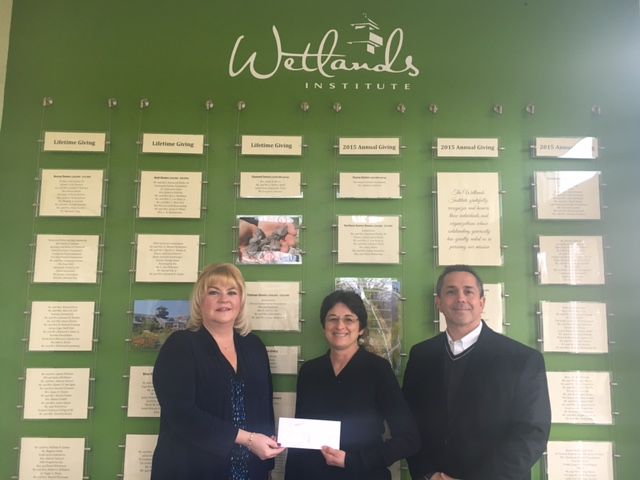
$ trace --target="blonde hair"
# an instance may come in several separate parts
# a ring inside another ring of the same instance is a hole
[[[235,287],[239,292],[241,296],[241,300],[240,311],[234,322],[234,328],[241,336],[245,336],[250,333],[251,329],[245,315],[246,290],[243,275],[237,267],[229,263],[215,263],[206,267],[199,276],[193,288],[191,299],[190,318],[186,328],[193,331],[199,330],[202,326],[203,322],[201,305],[207,290],[211,286],[215,284],[221,284]]]

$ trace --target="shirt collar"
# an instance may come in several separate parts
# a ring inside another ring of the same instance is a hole
[[[447,330],[446,332],[447,340],[450,348],[453,354],[457,355],[463,352],[476,343],[479,337],[482,327],[482,321],[480,324],[470,332],[466,335],[460,339],[456,341],[452,340]]]

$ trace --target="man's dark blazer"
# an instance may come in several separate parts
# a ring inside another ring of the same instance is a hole
[[[482,330],[475,346],[468,356],[459,392],[454,399],[451,414],[447,414],[446,393],[444,386],[444,362],[449,360],[445,347],[447,340],[445,333],[415,345],[411,350],[404,378],[403,391],[417,422],[422,442],[421,450],[408,461],[413,480],[422,479],[426,473],[443,472],[457,479],[470,480],[531,480],[531,468],[545,450],[550,428],[551,415],[544,361],[539,352],[493,331],[483,322]]]

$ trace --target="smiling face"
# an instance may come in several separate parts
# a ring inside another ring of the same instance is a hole
[[[228,283],[214,282],[207,287],[204,294],[201,305],[202,319],[203,325],[209,330],[232,329],[237,318],[240,313],[242,305],[242,297],[239,289],[234,283]]]
[[[485,300],[481,293],[477,280],[471,273],[455,271],[447,274],[444,278],[442,283],[442,287],[436,299],[436,305],[440,312],[446,317],[447,327],[450,332],[455,331],[461,334],[459,338],[470,332],[479,325],[484,308]]]
[[[360,322],[357,316],[344,303],[337,303],[326,313],[324,324],[324,329],[325,337],[330,346],[333,351],[354,351],[358,349],[358,337],[363,334],[364,330],[360,328]]]

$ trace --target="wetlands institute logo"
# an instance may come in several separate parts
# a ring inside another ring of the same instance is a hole
[[[404,32],[402,28],[397,27],[385,35],[378,24],[365,14],[364,21],[350,24],[349,39],[345,41],[341,40],[341,35],[337,29],[330,29],[315,42],[311,41],[301,50],[291,50],[287,45],[287,38],[282,38],[276,25],[272,26],[273,41],[275,48],[270,48],[269,57],[259,51],[245,51],[242,46],[246,35],[241,35],[237,38],[229,59],[229,76],[234,77],[245,74],[260,80],[272,79],[282,70],[299,73],[304,80],[305,89],[350,90],[410,90],[411,84],[407,78],[419,77],[420,71],[413,61],[413,56],[404,52]],[[340,74],[346,72],[364,72],[363,81],[353,82],[339,82]],[[378,82],[375,76],[379,74],[394,75],[398,77],[398,82]],[[256,67],[259,58],[261,67]]]

